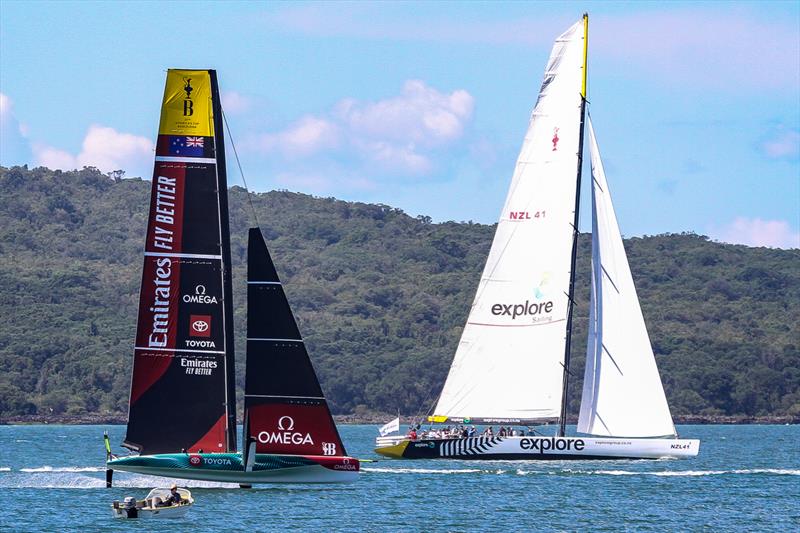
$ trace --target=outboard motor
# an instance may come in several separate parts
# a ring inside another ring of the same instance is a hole
[[[128,518],[138,518],[138,510],[136,506],[136,499],[129,496],[124,498],[124,509]]]

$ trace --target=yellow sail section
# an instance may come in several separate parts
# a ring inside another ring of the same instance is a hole
[[[167,77],[160,119],[159,135],[214,136],[212,104],[211,76],[207,70],[184,70],[170,69],[167,73]]]
[[[581,95],[585,100],[587,96],[587,90],[588,48],[588,13],[584,13],[583,18],[584,25],[583,60],[583,69],[582,67],[583,75],[582,82]]]

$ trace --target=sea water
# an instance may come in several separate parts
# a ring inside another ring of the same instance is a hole
[[[123,426],[0,426],[0,529],[11,531],[185,531],[195,533],[210,531],[396,531],[400,532],[433,531],[686,531],[800,531],[800,426],[679,426],[681,436],[701,439],[700,456],[685,460],[537,462],[513,461],[389,460],[372,452],[376,426],[340,426],[342,437],[350,455],[377,461],[363,464],[358,481],[350,484],[316,485],[257,485],[249,491],[230,484],[180,480],[176,483],[190,487],[196,502],[186,518],[162,523],[113,520],[109,503],[129,495],[142,498],[150,488],[169,485],[172,480],[116,471],[113,488],[105,489],[103,430],[107,430],[116,449],[124,434]]]

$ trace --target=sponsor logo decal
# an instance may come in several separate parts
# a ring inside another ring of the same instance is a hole
[[[193,115],[193,103],[191,99],[191,93],[194,89],[191,85],[191,78],[184,78],[184,90],[186,93],[186,98],[183,104],[183,116],[189,116]]]
[[[336,443],[323,442],[321,443],[322,445],[323,455],[336,455]]]
[[[526,300],[524,304],[496,304],[492,305],[491,310],[492,314],[496,316],[510,316],[513,320],[520,316],[534,316],[552,312],[554,302],[550,301],[537,303]]]
[[[314,445],[314,442],[309,433],[305,433],[294,431],[295,427],[295,423],[292,417],[288,416],[283,416],[278,419],[277,431],[272,432],[262,431],[257,434],[257,441],[263,444],[269,444],[274,443],[286,445]],[[335,445],[334,445],[332,454],[335,454]],[[331,443],[322,443],[326,445]]]
[[[170,322],[170,302],[172,266],[171,258],[163,257],[156,260],[155,277],[153,280],[155,287],[153,304],[149,310],[153,313],[151,333],[148,337],[148,347],[155,348],[162,348],[167,346],[169,322]]]
[[[204,457],[204,463],[210,465],[227,466],[233,464],[229,458],[217,457]]]
[[[202,465],[203,461],[203,458],[199,455],[190,455],[189,460],[189,464],[192,466],[198,466]]]
[[[559,140],[558,133],[559,129],[560,128],[556,127],[554,129],[552,141],[553,146],[552,151],[557,151],[557,145],[560,139]]]
[[[185,368],[185,373],[189,375],[212,375],[214,369],[216,369],[218,365],[217,361],[209,359],[196,359],[183,357],[185,358],[181,358],[181,367]]]
[[[173,251],[173,240],[175,220],[176,184],[177,179],[163,176],[158,176],[155,188],[156,199],[155,200],[155,221],[152,244],[154,248],[169,251]]]
[[[544,322],[551,321],[554,304],[553,300],[535,301],[541,300],[547,295],[550,278],[550,273],[545,271],[538,286],[533,289],[535,300],[533,301],[526,299],[524,303],[513,303],[509,304],[501,303],[494,303],[490,309],[493,316],[507,316],[514,320],[520,317],[529,317],[530,322]]]
[[[569,439],[552,437],[550,438],[524,438],[520,439],[520,445],[521,449],[534,451],[538,450],[539,454],[543,454],[549,451],[581,451],[585,448],[585,443],[583,439]]]
[[[197,285],[195,288],[195,293],[192,295],[186,294],[182,296],[182,301],[185,303],[218,304],[218,300],[216,296],[206,295],[206,287],[203,285]]]
[[[210,337],[211,333],[211,315],[190,315],[190,330],[189,335],[195,337]]]
[[[350,458],[343,458],[341,463],[336,464],[332,467],[336,470],[341,470],[354,471],[358,470],[357,466],[350,463]]]

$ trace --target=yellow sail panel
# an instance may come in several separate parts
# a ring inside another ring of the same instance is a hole
[[[167,74],[167,78],[161,113],[159,135],[214,136],[212,101],[211,78],[208,70],[184,70],[170,69]]]

